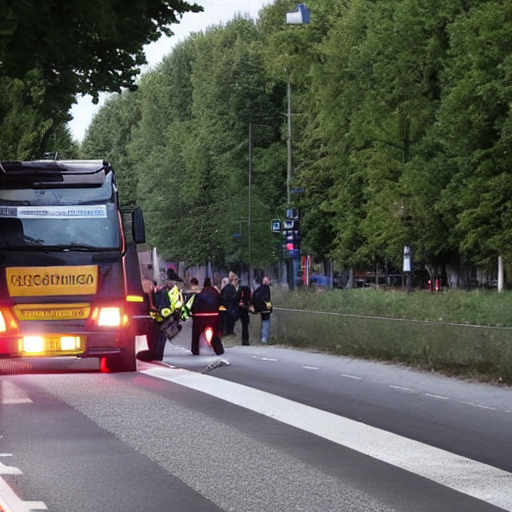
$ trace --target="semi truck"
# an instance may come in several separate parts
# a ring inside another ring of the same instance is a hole
[[[137,254],[137,244],[145,242],[144,220],[140,207],[121,208],[114,170],[110,164],[102,160],[36,160],[32,161],[0,161],[0,358],[70,357],[99,358],[102,372],[136,371],[136,336],[145,332],[144,322],[147,316]]]

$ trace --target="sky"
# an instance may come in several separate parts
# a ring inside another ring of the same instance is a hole
[[[146,58],[149,64],[142,69],[143,73],[160,63],[164,56],[169,54],[176,43],[185,39],[192,33],[202,31],[210,26],[228,22],[238,13],[244,15],[248,14],[253,18],[257,18],[260,10],[263,6],[273,3],[273,0],[189,0],[189,3],[196,3],[204,7],[204,13],[185,13],[179,25],[172,25],[171,28],[175,35],[171,37],[163,36],[157,41],[145,47]],[[72,135],[75,140],[81,141],[94,115],[108,96],[104,94],[100,94],[100,102],[97,106],[93,104],[90,96],[78,97],[77,104],[73,105],[71,112],[73,119],[69,124]]]

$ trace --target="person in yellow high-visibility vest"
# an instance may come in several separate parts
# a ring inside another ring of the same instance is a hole
[[[155,329],[153,333],[153,339],[148,340],[149,353],[143,353],[139,354],[139,359],[146,360],[163,360],[165,345],[167,340],[175,337],[181,331],[181,327],[180,321],[189,319],[189,311],[184,302],[182,293],[179,287],[173,282],[167,282],[165,286],[159,287],[155,285],[150,294],[150,311],[149,313],[155,324]]]

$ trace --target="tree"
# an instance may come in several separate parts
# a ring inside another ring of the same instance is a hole
[[[81,145],[82,158],[93,159],[102,159],[111,163],[115,168],[120,195],[123,205],[134,204],[137,200],[138,177],[134,169],[134,163],[129,151],[129,145],[132,139],[132,132],[140,120],[140,96],[138,92],[127,92],[110,97],[105,104],[94,117]]]
[[[2,117],[0,121],[0,138],[5,140],[0,148],[9,147],[3,158],[35,158],[48,149],[47,145],[54,132],[70,120],[69,110],[78,94],[90,94],[97,103],[99,92],[120,92],[123,88],[134,89],[140,66],[146,62],[142,46],[158,39],[161,34],[173,35],[169,25],[179,22],[182,13],[203,11],[202,7],[182,0],[144,0],[120,4],[114,0],[29,0],[21,2],[13,0],[0,0],[0,88]],[[14,132],[20,141],[8,142]],[[11,131],[14,126],[18,128],[16,132]]]
[[[156,246],[167,258],[183,260],[190,264],[204,263],[208,259],[219,266],[249,264],[248,211],[249,125],[252,125],[251,251],[250,258],[252,265],[263,264],[274,248],[275,240],[269,229],[270,220],[283,205],[285,194],[285,149],[281,142],[282,98],[268,88],[263,66],[261,36],[253,21],[243,17],[238,17],[225,26],[211,27],[205,34],[196,34],[177,45],[156,69],[142,77],[137,93],[124,93],[120,99],[109,101],[94,119],[83,145],[85,154],[116,158],[125,155],[130,165],[130,173],[135,176],[137,201],[143,206],[146,216],[149,243]],[[121,175],[119,179],[120,189],[128,184]],[[131,109],[138,114],[131,117],[124,114]],[[233,238],[235,233],[242,233],[242,238]]]
[[[40,74],[36,71],[27,74],[25,80],[11,79],[0,77],[0,154],[3,160],[14,159],[28,160],[42,157],[45,152],[57,152],[62,157],[70,157],[77,154],[78,148],[76,143],[72,141],[71,134],[66,124],[51,118],[42,108],[43,99],[45,92],[45,88],[40,79]]]
[[[154,71],[141,80],[138,93],[124,98],[137,98],[139,115],[128,121],[130,137],[123,138],[136,180],[136,194],[148,213],[148,238],[168,256],[198,264],[209,259],[220,266],[248,262],[248,128],[252,125],[251,264],[264,263],[275,257],[275,241],[268,229],[270,218],[283,218],[286,196],[287,80],[292,84],[293,156],[292,187],[303,187],[305,193],[292,195],[293,206],[301,210],[302,249],[318,259],[333,257],[338,267],[366,267],[385,263],[400,268],[404,245],[412,246],[416,265],[437,270],[463,262],[470,269],[494,269],[498,254],[509,258],[512,240],[509,184],[512,179],[509,160],[512,119],[510,115],[512,66],[511,2],[501,0],[310,0],[312,18],[309,26],[286,26],[285,13],[297,8],[293,0],[277,0],[263,9],[257,23],[242,18],[188,38]],[[116,147],[108,133],[101,134],[94,127],[98,147]]]
[[[22,2],[14,0],[3,0],[0,9],[0,74],[13,78],[24,79],[28,73],[35,69],[40,70],[54,100],[61,103],[64,95],[69,99],[79,93],[92,95],[97,101],[99,91],[118,92],[124,87],[132,87],[139,72],[139,66],[146,63],[143,46],[158,39],[161,34],[172,35],[169,25],[179,22],[179,17],[186,12],[201,12],[203,7],[180,0],[166,0],[125,2],[120,9],[119,3],[113,0],[29,0]]]
[[[512,21],[512,3],[497,0],[482,3],[469,11],[468,15],[457,19],[450,27],[451,47],[449,53],[450,62],[443,75],[445,96],[440,113],[437,135],[444,143],[444,153],[453,163],[454,171],[451,179],[444,192],[440,207],[451,214],[453,219],[452,229],[456,233],[462,259],[481,268],[494,267],[500,254],[509,257],[512,240],[511,229],[510,183],[512,179],[510,161],[511,121],[512,93],[510,87],[512,76],[512,35],[508,29]]]

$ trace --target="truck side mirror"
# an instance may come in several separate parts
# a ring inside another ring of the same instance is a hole
[[[142,210],[140,207],[136,207],[132,213],[132,219],[133,239],[136,244],[140,244],[145,243],[146,239],[145,232],[145,225]]]

